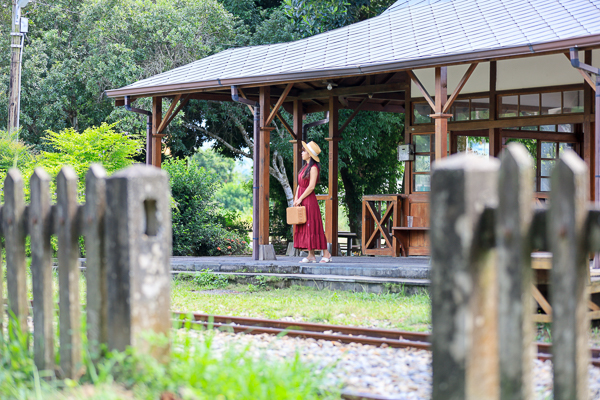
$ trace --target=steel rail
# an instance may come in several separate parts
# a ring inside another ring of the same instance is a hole
[[[186,323],[207,328],[211,327],[215,329],[229,329],[236,333],[286,335],[292,337],[309,338],[336,341],[343,343],[357,343],[378,346],[385,345],[396,348],[414,348],[426,350],[430,350],[429,333],[407,332],[407,331],[322,324],[302,322],[293,322],[255,318],[212,315],[201,313],[193,313],[173,312],[183,328]],[[542,361],[552,360],[552,344],[536,342],[537,358]],[[600,368],[600,348],[591,348],[591,364]],[[194,321],[187,319],[190,315]]]

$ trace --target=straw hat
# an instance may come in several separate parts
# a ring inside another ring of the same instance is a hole
[[[321,150],[317,144],[313,141],[312,141],[307,144],[303,141],[302,140],[302,145],[307,152],[316,162],[320,162],[318,155],[321,153]]]

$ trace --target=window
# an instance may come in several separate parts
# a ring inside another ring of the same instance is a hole
[[[550,191],[550,176],[558,158],[562,152],[568,149],[575,151],[576,147],[575,143],[551,142],[540,142],[540,167],[538,168],[539,174],[538,180],[539,184],[538,191],[545,192]]]
[[[465,152],[465,153],[488,157],[489,155],[489,137],[465,136],[457,136],[457,152]]]
[[[548,115],[574,113],[579,113],[583,112],[583,90],[576,90],[572,91],[560,91],[554,92],[499,96],[499,118],[508,118],[520,116],[527,116]]]
[[[433,113],[433,111],[428,103],[414,103],[413,108],[414,106],[414,123],[416,124],[431,123],[432,121],[431,117],[428,116]]]
[[[448,121],[457,121],[482,120],[489,119],[489,97],[480,97],[476,98],[456,99],[448,112],[453,115]],[[432,123],[432,119],[428,116],[433,113],[433,111],[428,103],[421,102],[423,103],[413,103],[414,124]]]
[[[534,160],[535,178],[533,183],[535,192],[546,192],[550,191],[550,179],[551,173],[558,159],[563,152],[569,149],[577,152],[577,144],[571,142],[547,141],[538,139],[520,138],[511,138],[505,137],[503,140],[505,145],[511,142],[519,142],[525,146]],[[550,126],[530,127],[523,127],[521,130],[525,128],[537,128],[534,130],[546,131],[551,127],[554,133],[562,125],[548,125]],[[573,132],[571,126],[569,132]]]
[[[415,146],[415,160],[413,163],[412,175],[413,187],[414,192],[430,192],[430,171],[431,161],[434,157],[434,134],[413,134],[412,141]]]

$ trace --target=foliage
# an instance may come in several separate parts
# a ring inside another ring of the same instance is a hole
[[[295,21],[298,30],[304,36],[308,36],[313,35],[341,27],[378,15],[396,1],[394,0],[347,0],[343,1],[335,0],[284,0],[284,8],[289,18]]]
[[[175,204],[172,215],[173,227],[173,255],[189,255],[193,256],[231,254],[244,252],[247,244],[243,236],[235,230],[224,228],[219,219],[221,212],[216,200],[215,195],[220,186],[219,178],[200,167],[195,163],[185,160],[169,159],[162,166],[169,174],[172,194]]]
[[[225,275],[215,274],[212,270],[208,269],[203,269],[201,273],[194,276],[193,280],[195,284],[204,289],[222,289],[228,285],[228,277]]]
[[[3,184],[6,173],[10,168],[16,168],[20,170],[27,170],[31,168],[31,164],[35,162],[35,156],[32,150],[32,148],[16,138],[17,134],[15,133],[10,134],[6,131],[0,130],[0,183]]]
[[[212,350],[212,332],[203,333],[203,341],[198,340],[198,335],[185,330],[173,338],[170,357],[167,362],[161,363],[149,354],[130,349],[124,352],[112,351],[95,364],[91,362],[88,351],[84,350],[85,374],[78,380],[52,378],[44,371],[38,372],[33,359],[32,346],[27,346],[32,340],[29,334],[12,335],[6,341],[0,337],[0,392],[5,400],[40,399],[44,398],[145,399],[174,398],[173,393],[181,394],[182,398],[209,399],[271,399],[275,398],[296,399],[339,399],[338,388],[326,382],[327,369],[318,372],[312,365],[302,363],[298,355],[293,359],[275,361],[253,356],[244,349],[229,347],[220,352]],[[146,334],[147,339],[158,345],[165,345],[166,338]],[[329,391],[323,394],[324,387]]]

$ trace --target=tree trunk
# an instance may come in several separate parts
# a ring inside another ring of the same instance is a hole
[[[293,205],[294,196],[293,191],[290,185],[284,165],[284,161],[282,155],[281,157],[276,150],[273,154],[272,166],[270,168],[270,175],[277,179],[282,186],[284,190],[286,197],[288,207],[292,207]]]

